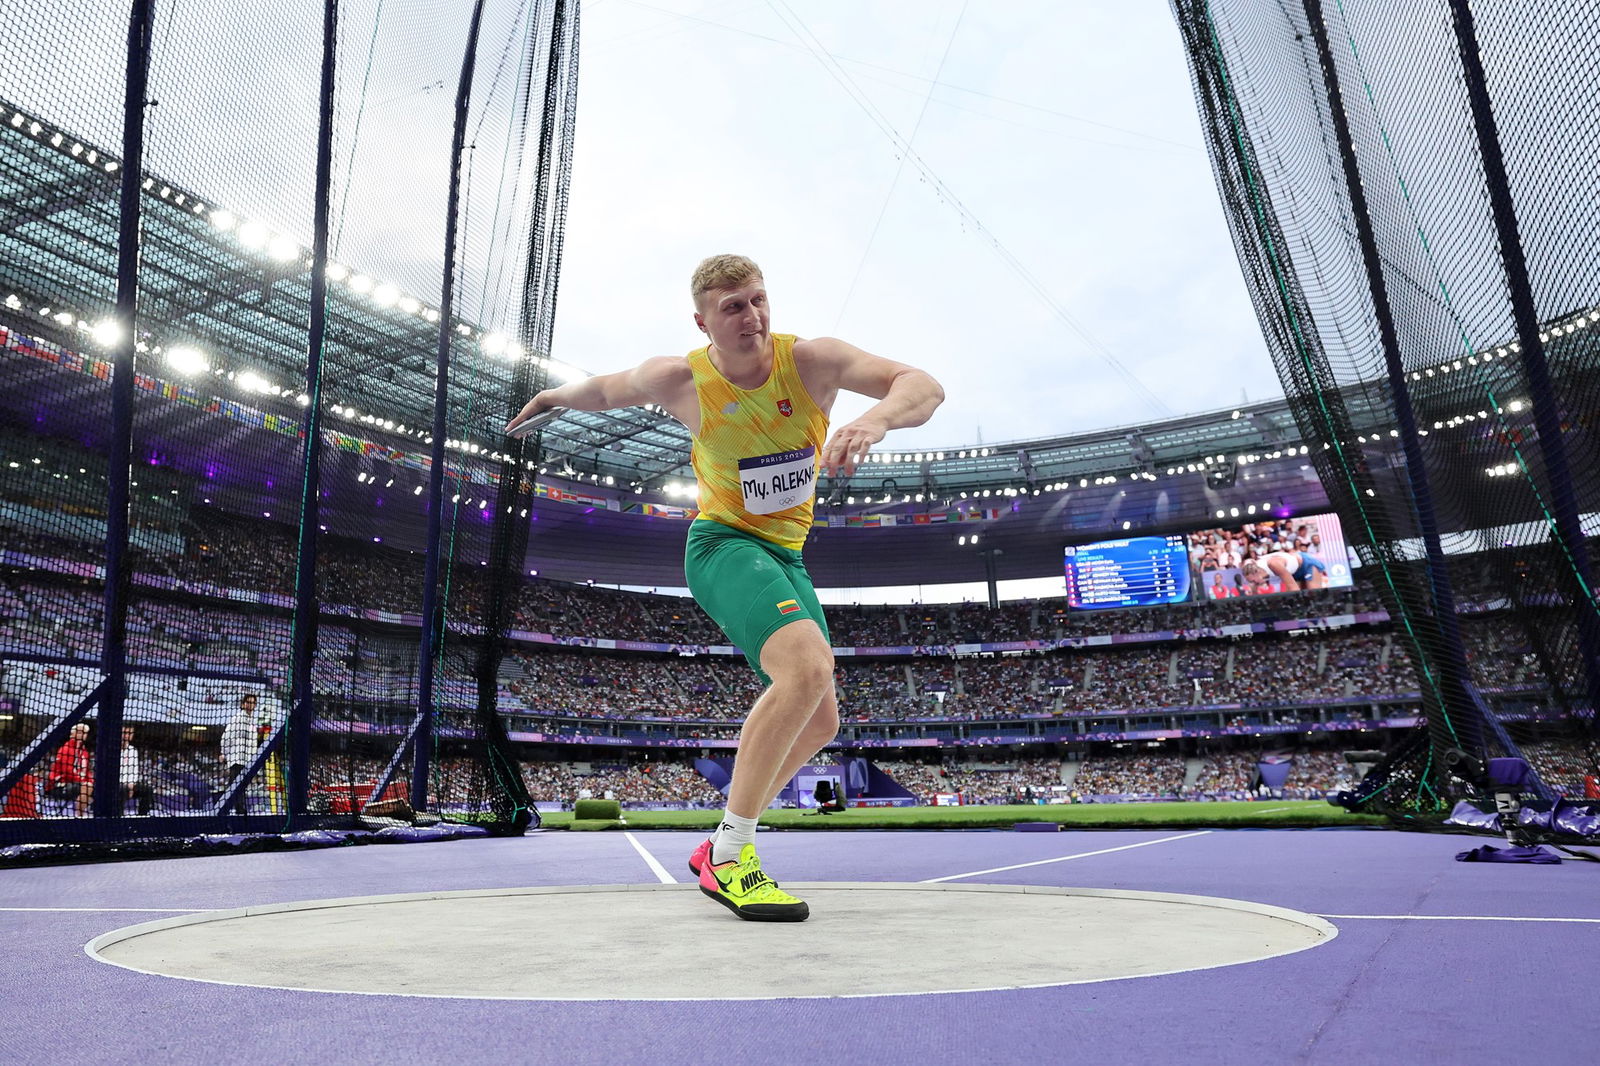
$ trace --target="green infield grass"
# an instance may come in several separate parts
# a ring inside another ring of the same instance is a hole
[[[1020,822],[1057,822],[1065,829],[1172,828],[1312,828],[1342,826],[1379,826],[1387,824],[1381,816],[1353,814],[1322,801],[1263,801],[1255,802],[1195,802],[875,808],[851,808],[828,816],[794,810],[768,810],[762,817],[763,826],[786,830],[1007,829]],[[720,811],[625,811],[616,829],[710,829],[718,819]],[[572,812],[541,812],[544,827],[552,829],[598,829],[606,824],[587,819],[575,826]]]

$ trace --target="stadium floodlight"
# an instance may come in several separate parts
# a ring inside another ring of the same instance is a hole
[[[497,332],[492,332],[484,335],[480,341],[480,348],[489,355],[499,355],[505,352],[509,340],[504,334]]]
[[[236,384],[243,390],[249,392],[266,392],[270,387],[268,382],[259,375],[252,371],[247,370],[237,375]]]
[[[55,321],[62,326],[68,326],[72,325],[74,321],[74,317],[70,312],[60,311],[53,316]]]
[[[399,291],[393,284],[385,283],[377,286],[372,293],[373,300],[381,307],[391,307],[399,300]]]
[[[230,212],[221,209],[211,212],[210,221],[215,227],[225,232],[233,230],[238,224],[238,218]]]
[[[369,293],[374,289],[374,280],[362,274],[355,274],[350,281],[350,287],[355,291],[362,294]]]
[[[115,345],[122,339],[123,331],[120,324],[117,320],[109,318],[101,321],[92,328],[91,335],[95,342],[103,347],[111,347]]]
[[[408,296],[403,296],[398,301],[398,305],[401,310],[407,313],[417,313],[421,306],[419,302],[415,298]]]
[[[13,293],[8,295],[5,300],[5,305],[8,309],[17,310],[22,307],[22,302],[19,296]]]
[[[342,282],[349,278],[351,273],[350,269],[342,264],[331,261],[327,263],[325,270],[325,276],[330,280],[337,282]]]
[[[237,231],[238,240],[246,247],[253,249],[259,248],[266,244],[269,237],[266,227],[256,221],[249,221],[240,225]]]

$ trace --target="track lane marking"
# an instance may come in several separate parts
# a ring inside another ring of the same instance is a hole
[[[1203,830],[1183,834],[1098,850],[1070,855],[934,878],[926,879],[918,883],[931,884],[971,877],[1074,860],[1191,838],[1209,834],[1213,830]]]
[[[632,832],[625,832],[624,836],[646,863],[662,884],[673,884],[678,883],[675,877],[637,840]]]

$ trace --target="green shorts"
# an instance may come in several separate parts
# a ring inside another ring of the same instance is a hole
[[[697,602],[742,652],[765,684],[772,680],[760,667],[760,651],[772,633],[791,622],[809,618],[820,627],[825,640],[830,636],[823,612],[799,552],[712,520],[699,518],[691,523],[685,550],[685,571],[688,587]]]

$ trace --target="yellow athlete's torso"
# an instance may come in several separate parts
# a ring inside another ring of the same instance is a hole
[[[826,439],[829,420],[808,395],[792,358],[795,335],[773,334],[773,365],[766,382],[754,389],[741,389],[727,380],[711,361],[708,347],[688,353],[700,411],[700,430],[693,438],[691,456],[698,483],[698,517],[713,520],[799,551],[811,527],[817,462]]]

